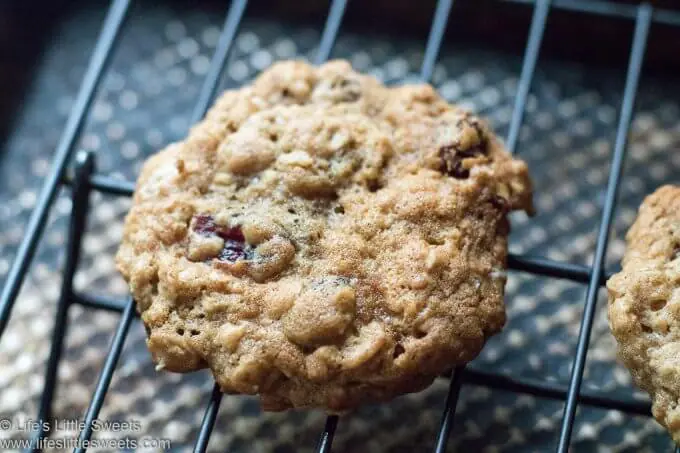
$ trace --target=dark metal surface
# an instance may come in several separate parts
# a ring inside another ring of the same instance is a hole
[[[627,149],[628,137],[633,115],[636,97],[652,16],[652,8],[644,3],[638,10],[631,52],[615,141],[614,150],[606,191],[605,200],[599,227],[592,267],[579,334],[574,364],[573,364],[558,446],[558,453],[568,453],[574,419],[588,350],[600,285],[604,272],[605,260],[611,227],[614,215],[623,167]]]
[[[632,415],[649,415],[648,401],[632,398],[625,386],[611,388],[608,373],[616,372],[610,345],[593,349],[608,358],[586,363],[586,354],[601,337],[590,339],[603,319],[597,309],[599,291],[621,251],[620,232],[626,229],[642,194],[673,176],[667,168],[680,168],[672,154],[649,151],[674,146],[675,138],[659,128],[678,123],[680,116],[675,99],[663,110],[656,110],[660,91],[637,92],[648,35],[653,21],[674,25],[679,14],[643,6],[617,5],[604,1],[540,1],[535,2],[523,60],[465,51],[457,60],[442,51],[446,29],[456,17],[453,0],[439,0],[424,51],[418,54],[419,70],[404,55],[423,44],[406,44],[396,52],[378,38],[338,41],[347,1],[333,0],[318,38],[310,30],[292,38],[266,23],[256,33],[252,27],[237,40],[246,10],[246,0],[233,0],[210,62],[199,57],[195,40],[181,41],[176,50],[204,75],[203,84],[183,84],[187,74],[164,66],[175,57],[157,53],[158,72],[172,78],[171,84],[187,87],[176,98],[195,101],[191,120],[155,117],[144,121],[148,155],[161,144],[154,131],[169,119],[169,137],[180,138],[190,123],[202,117],[218,89],[227,66],[227,85],[238,85],[277,58],[299,55],[320,63],[333,54],[349,57],[358,67],[390,82],[412,79],[433,80],[445,97],[463,102],[477,99],[473,106],[505,132],[510,151],[519,150],[530,165],[537,184],[538,217],[533,223],[519,218],[511,245],[510,268],[517,271],[508,282],[509,324],[504,333],[491,340],[477,361],[466,369],[457,369],[448,387],[439,382],[426,392],[398,399],[394,411],[388,405],[366,409],[353,416],[327,418],[315,451],[328,452],[340,441],[339,451],[413,451],[446,450],[533,451],[559,450],[597,451],[601,448],[623,451],[668,448],[666,437],[647,417],[638,422]],[[143,351],[143,334],[133,334],[134,302],[101,293],[95,280],[81,292],[73,282],[82,243],[85,255],[97,248],[80,236],[88,212],[100,220],[102,208],[124,213],[126,204],[102,203],[102,195],[131,195],[131,177],[138,168],[139,146],[136,142],[120,142],[122,124],[104,119],[107,146],[99,153],[101,173],[93,173],[92,156],[78,160],[73,176],[62,174],[84,124],[129,2],[114,0],[102,33],[41,193],[32,204],[34,210],[6,280],[0,305],[0,335],[12,325],[11,310],[38,244],[60,181],[72,187],[71,222],[61,293],[52,322],[56,322],[46,354],[47,370],[37,412],[42,419],[65,414],[62,408],[52,410],[58,365],[61,360],[84,365],[85,359],[70,359],[67,335],[70,305],[122,313],[85,414],[86,427],[80,434],[81,440],[93,436],[92,421],[107,409],[103,401],[111,384],[117,387],[114,373],[130,333],[131,357]],[[543,74],[537,61],[552,7],[636,19],[624,90],[621,96],[607,97],[616,72],[599,75],[597,100],[582,103],[554,95],[549,74],[560,74],[566,86],[587,86],[586,68],[571,68],[575,78],[570,80],[561,67]],[[203,393],[213,386],[201,421],[195,398],[187,409],[191,421],[182,423],[193,435],[176,442],[197,452],[224,450],[224,436],[246,436],[242,423],[255,418],[261,423],[244,445],[231,438],[230,451],[309,451],[312,431],[287,443],[279,432],[267,446],[252,447],[268,422],[289,430],[304,416],[304,427],[320,425],[319,414],[254,414],[247,401],[231,396],[224,398],[208,379],[188,376],[181,381]],[[112,175],[113,152],[136,161],[136,167]],[[520,75],[501,102],[497,73]],[[157,89],[142,82],[141,92],[125,91],[119,101],[123,107],[137,104],[144,89]],[[499,389],[496,399],[475,400],[476,391],[466,392],[467,387]],[[634,127],[635,98],[642,98],[643,110],[655,112],[641,117],[641,127]],[[561,159],[546,155],[545,149],[565,149],[564,141],[577,149]],[[579,252],[561,250],[559,241],[550,241],[550,234],[564,235]],[[635,171],[624,179],[624,158],[630,146]],[[278,47],[258,52],[259,40],[274,35]],[[617,127],[613,125],[611,99],[622,99]],[[103,244],[116,249],[109,236],[112,226],[103,220]],[[167,424],[183,418],[180,411],[158,415]],[[570,210],[586,212],[579,224],[562,215]],[[174,39],[185,26],[176,21],[165,32]],[[91,135],[84,137],[84,147],[103,148]],[[617,236],[613,253],[607,253],[611,226]],[[530,335],[547,340],[547,346],[526,344]],[[220,408],[237,417],[219,425]],[[648,147],[640,147],[641,139],[630,134],[652,134]],[[611,410],[626,412],[625,429],[605,430],[625,424]],[[94,118],[111,118],[103,106],[90,115]],[[566,168],[571,166],[587,177],[575,181]],[[577,417],[578,403],[596,408]],[[616,133],[610,155],[605,144],[614,129]],[[91,190],[97,198],[89,210],[86,201]],[[615,211],[618,192],[626,208]],[[436,415],[444,398],[444,415],[438,423]],[[395,416],[408,437],[396,433]],[[473,67],[489,68],[484,80]],[[168,378],[171,388],[181,388],[177,379]],[[446,77],[462,69],[466,78]],[[372,425],[365,436],[358,423]],[[585,305],[581,313],[581,291],[585,289]],[[575,446],[571,432],[580,426]],[[520,394],[536,396],[536,400],[522,400]],[[585,133],[596,124],[602,124],[599,131]],[[566,402],[563,410],[549,399]],[[9,406],[0,398],[0,414]],[[0,347],[0,360],[11,357]],[[161,392],[149,401],[168,398]],[[85,256],[87,263],[97,262],[97,257]],[[560,311],[574,317],[566,323]],[[650,168],[639,172],[640,162]],[[369,62],[382,59],[384,65]]]

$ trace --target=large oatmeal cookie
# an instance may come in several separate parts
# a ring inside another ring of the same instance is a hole
[[[680,187],[664,186],[648,197],[641,205],[637,219],[627,234],[627,248],[623,261],[623,270],[611,278],[607,283],[609,295],[609,321],[611,329],[618,342],[620,358],[629,369],[637,385],[649,392],[653,402],[652,410],[656,419],[669,430],[675,442],[680,443],[680,215]]]
[[[531,187],[525,163],[512,158],[480,119],[443,101],[428,84],[386,88],[374,79],[354,72],[346,62],[336,61],[317,68],[301,62],[276,63],[250,86],[225,93],[183,142],[175,143],[149,159],[142,170],[117,259],[118,267],[129,283],[148,333],[148,346],[158,367],[181,372],[210,367],[224,392],[259,394],[266,410],[313,406],[341,412],[364,402],[384,400],[401,393],[422,389],[444,370],[475,358],[488,337],[501,329],[505,319],[503,302],[509,210],[531,211]]]

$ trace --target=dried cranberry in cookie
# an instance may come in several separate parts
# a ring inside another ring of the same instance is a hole
[[[236,225],[228,227],[216,224],[213,216],[206,214],[200,214],[193,217],[188,249],[188,258],[193,261],[200,261],[214,258],[223,261],[232,263],[241,260],[245,260],[252,259],[253,253],[253,249],[246,241],[242,231],[240,225]]]

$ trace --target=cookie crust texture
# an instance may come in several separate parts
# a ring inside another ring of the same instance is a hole
[[[503,298],[509,225],[507,215],[510,210],[532,211],[531,185],[526,164],[510,156],[482,120],[444,101],[429,84],[387,88],[371,77],[359,74],[343,61],[333,61],[318,67],[293,61],[274,64],[247,87],[225,92],[183,142],[174,143],[148,159],[142,169],[117,256],[117,266],[129,284],[148,334],[147,345],[158,367],[180,373],[209,367],[225,393],[259,394],[263,408],[319,407],[337,413],[364,403],[387,400],[399,394],[423,389],[441,372],[475,358],[487,338],[500,330],[505,322]]]
[[[636,220],[626,235],[627,248],[622,264],[622,270],[606,282],[609,296],[608,309],[610,328],[618,343],[618,356],[630,371],[636,384],[648,392],[652,399],[652,412],[657,421],[668,429],[676,443],[680,443],[680,211],[680,187],[667,185],[662,187],[646,198],[641,206]]]

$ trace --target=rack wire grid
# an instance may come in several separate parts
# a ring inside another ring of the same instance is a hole
[[[556,450],[561,453],[569,451],[577,408],[581,404],[637,415],[649,415],[649,402],[629,398],[625,399],[581,389],[598,294],[609,275],[606,271],[607,246],[614,217],[638,86],[650,29],[654,23],[680,27],[680,13],[655,8],[648,4],[632,5],[596,0],[506,0],[533,8],[531,21],[506,139],[507,148],[513,153],[517,150],[524,115],[548,18],[552,9],[565,9],[593,15],[614,16],[633,21],[634,29],[614,138],[609,174],[603,199],[592,262],[589,266],[564,262],[523,254],[510,254],[508,267],[520,273],[587,284],[577,341],[567,385],[530,378],[517,378],[498,373],[460,367],[453,370],[437,436],[432,441],[432,450],[438,453],[446,451],[455,416],[460,388],[467,383],[564,402]],[[88,408],[84,417],[84,426],[79,435],[81,442],[93,436],[93,423],[100,413],[127,336],[136,315],[133,298],[122,300],[102,294],[77,291],[74,287],[74,277],[81,257],[82,241],[90,208],[90,195],[92,191],[114,196],[130,197],[134,189],[133,183],[97,173],[94,152],[76,152],[74,168],[70,172],[68,167],[99,87],[133,0],[112,0],[77,96],[60,139],[50,167],[0,296],[0,336],[5,332],[11,319],[12,310],[30,266],[60,186],[69,186],[72,200],[63,275],[37,419],[41,421],[51,420],[57,373],[63,349],[69,308],[73,305],[119,313],[120,317]],[[221,76],[246,11],[248,0],[232,0],[189,123],[195,123],[203,117],[218,89]],[[420,81],[430,81],[433,75],[454,0],[439,0],[435,10],[420,69]],[[331,54],[342,23],[347,0],[332,0],[314,59],[316,65],[325,62]],[[194,448],[195,453],[206,451],[222,399],[226,398],[215,385],[204,413]],[[328,416],[318,441],[316,452],[330,452],[339,420],[337,416]],[[31,451],[38,451],[38,440],[49,433],[42,429],[32,433]]]

